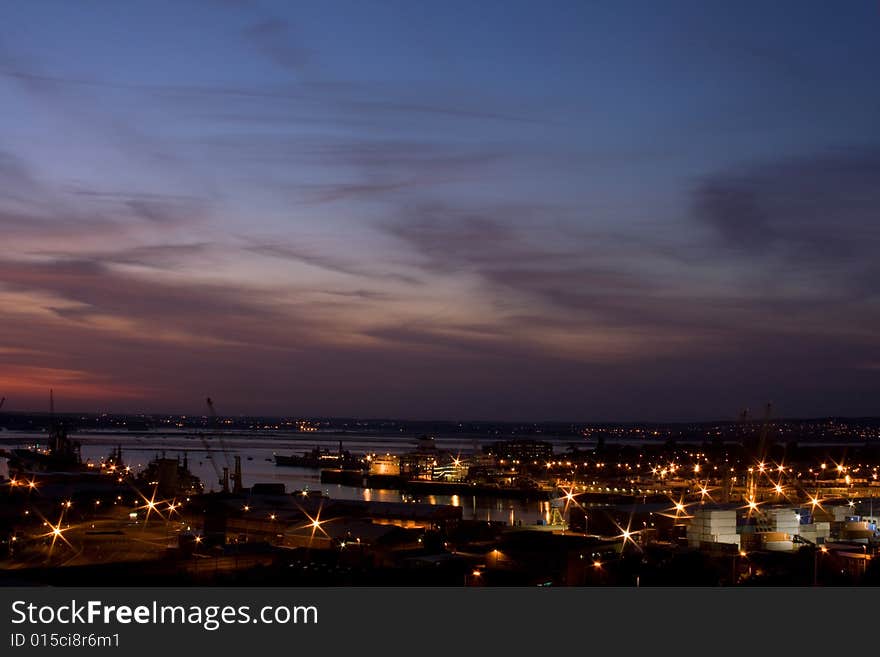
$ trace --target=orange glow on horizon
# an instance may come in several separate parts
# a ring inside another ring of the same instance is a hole
[[[54,388],[56,402],[61,404],[86,400],[135,399],[144,397],[146,390],[134,387],[126,383],[119,383],[103,380],[88,372],[81,370],[25,365],[12,365],[4,364],[0,378],[0,388],[9,399],[16,399],[18,408],[41,408],[47,404],[47,391]]]

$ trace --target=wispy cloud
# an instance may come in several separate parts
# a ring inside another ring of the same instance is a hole
[[[712,231],[716,241],[709,248],[717,254],[738,257],[773,268],[774,275],[785,277],[785,270],[803,276],[817,276],[834,281],[845,294],[874,295],[879,291],[880,268],[876,257],[880,244],[880,150],[867,148],[841,149],[835,151],[757,165],[708,177],[695,189],[695,215],[698,221]]]
[[[405,274],[377,271],[359,265],[352,261],[343,259],[333,255],[323,254],[314,249],[306,247],[287,244],[273,243],[252,243],[246,249],[254,253],[275,258],[299,262],[335,273],[339,273],[354,277],[368,279],[386,279],[410,285],[416,285],[420,283],[419,279]]]
[[[246,27],[243,32],[246,38],[278,64],[285,68],[295,72],[302,72],[310,63],[313,56],[310,50],[303,46],[297,36],[293,33],[293,29],[288,21],[275,17],[270,17],[261,20]]]
[[[281,327],[291,316],[280,309],[268,290],[184,281],[149,279],[119,270],[99,260],[23,262],[0,261],[0,280],[6,289],[22,294],[33,293],[48,295],[47,307],[37,310],[52,313],[62,323],[78,323],[93,329],[137,342],[184,342],[194,345],[210,343],[243,346],[255,343],[265,345],[290,346],[291,331]],[[309,333],[309,322],[303,318],[297,325],[296,334]],[[64,307],[51,300],[56,298],[64,301]]]

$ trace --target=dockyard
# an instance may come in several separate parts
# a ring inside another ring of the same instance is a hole
[[[782,445],[770,438],[769,427],[757,426],[755,439],[726,443],[589,444],[560,451],[552,442],[526,437],[482,442],[467,450],[450,450],[429,435],[403,442],[397,453],[348,450],[343,439],[334,446],[274,455],[274,464],[257,461],[229,437],[218,437],[215,419],[200,436],[205,452],[157,453],[147,464],[129,464],[121,444],[95,459],[81,457],[83,434],[77,441],[59,418],[32,437],[29,445],[3,448],[9,476],[0,481],[0,577],[9,582],[84,583],[96,579],[139,583],[168,581],[353,585],[383,582],[470,585],[500,584],[617,585],[667,583],[676,571],[688,582],[699,572],[702,584],[741,585],[781,579],[803,584],[859,582],[874,578],[878,546],[877,515],[880,511],[877,451],[872,441],[838,448]],[[250,479],[248,473],[268,471],[311,470],[316,487],[289,488],[283,481]],[[476,501],[502,509],[529,503],[540,511],[534,516],[480,517]],[[356,492],[347,499],[333,496],[334,487]],[[215,476],[198,477],[192,470],[210,466]]]

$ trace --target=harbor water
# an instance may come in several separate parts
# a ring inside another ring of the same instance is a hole
[[[318,491],[333,499],[342,499],[393,502],[411,502],[459,506],[465,520],[493,521],[525,525],[550,522],[550,502],[543,500],[510,499],[467,495],[414,495],[395,490],[322,483],[318,469],[276,466],[273,454],[301,454],[317,446],[326,449],[336,449],[339,438],[327,439],[293,436],[267,440],[263,437],[231,436],[224,437],[222,449],[216,438],[210,438],[211,451],[206,450],[200,440],[191,434],[162,434],[158,435],[96,432],[75,434],[74,439],[80,442],[83,461],[98,463],[117,447],[121,447],[125,464],[137,472],[158,456],[183,459],[186,454],[190,470],[202,480],[206,491],[219,490],[220,486],[215,468],[229,467],[231,473],[236,454],[241,458],[243,485],[248,487],[255,483],[284,483],[288,492],[303,490]],[[402,453],[413,449],[413,442],[394,437],[359,438],[344,441],[343,448],[354,453]],[[8,447],[24,447],[45,446],[45,434],[15,433],[3,432],[4,441]],[[457,440],[445,442],[438,438],[436,447],[464,455],[474,452],[473,443]],[[6,460],[0,457],[0,475],[8,477]]]

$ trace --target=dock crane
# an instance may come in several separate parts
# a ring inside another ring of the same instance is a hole
[[[6,399],[7,398],[3,397],[1,398],[0,399],[0,409],[1,411]]]
[[[229,450],[223,440],[222,434],[217,427],[217,415],[213,400],[209,395],[205,400],[208,408],[210,425],[213,425],[215,431],[223,453],[226,464],[222,469],[222,475],[219,468],[215,462],[215,469],[218,473],[223,492],[229,492],[229,481],[232,480],[232,493],[238,493],[242,492],[242,485],[241,462],[239,454],[234,457],[235,465],[232,473],[230,476]]]
[[[207,454],[206,458],[210,460],[222,492],[229,492],[229,476],[228,467],[221,469],[218,464],[205,431],[199,431],[198,435]],[[213,407],[210,398],[207,398],[209,409]],[[228,463],[228,456],[224,455],[227,460]]]
[[[218,482],[224,491],[228,491],[228,477],[225,478],[214,458],[208,439],[203,431],[199,431],[198,434],[206,453],[206,457],[211,463],[214,469]]]

